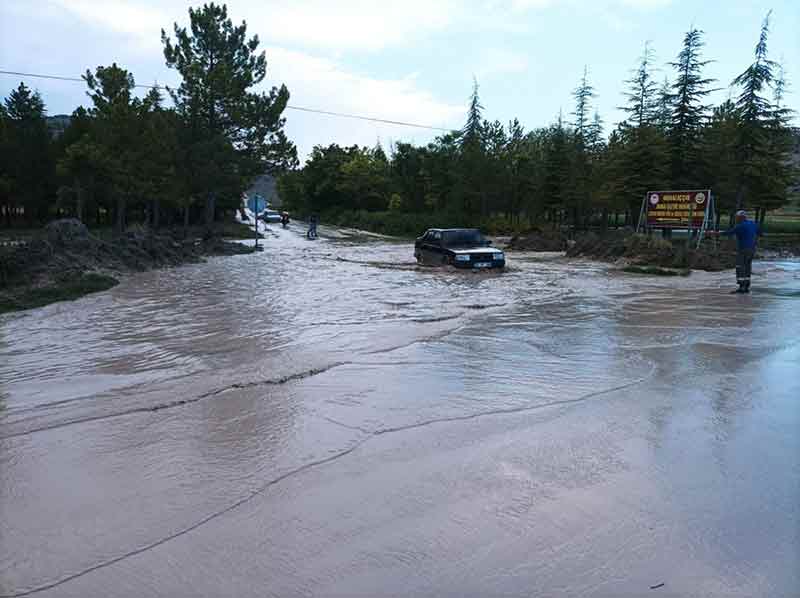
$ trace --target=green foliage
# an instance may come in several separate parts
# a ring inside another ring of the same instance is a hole
[[[0,119],[2,123],[0,130],[0,198],[5,205],[6,221],[10,223],[12,210],[21,210],[28,225],[38,220],[47,212],[48,200],[55,190],[55,162],[45,119],[46,113],[44,102],[39,94],[21,83],[6,99]]]
[[[672,186],[678,188],[692,188],[704,185],[701,177],[703,150],[702,135],[709,107],[703,103],[704,98],[713,91],[710,86],[715,80],[702,77],[702,69],[712,61],[701,60],[701,51],[704,44],[702,31],[692,27],[685,35],[682,48],[675,61],[670,63],[677,75],[672,87],[672,112],[668,130],[671,158],[671,175]]]
[[[174,41],[162,30],[161,34],[167,66],[178,71],[182,78],[181,86],[169,92],[185,129],[182,144],[185,148],[184,165],[186,172],[191,174],[186,191],[192,196],[203,195],[206,203],[205,216],[207,226],[213,221],[218,200],[224,206],[234,209],[238,206],[240,196],[254,177],[265,172],[278,173],[297,165],[296,150],[283,131],[285,120],[282,115],[290,96],[286,86],[273,87],[267,92],[249,91],[265,80],[267,63],[265,53],[258,51],[258,35],[248,39],[246,22],[236,27],[228,16],[227,7],[212,2],[197,9],[189,9],[190,28],[174,25]]]
[[[736,144],[738,178],[736,202],[737,209],[746,204],[757,205],[765,209],[773,209],[785,204],[788,200],[787,189],[797,177],[787,159],[790,147],[788,125],[789,114],[781,104],[784,84],[784,78],[776,73],[780,66],[768,58],[767,45],[771,12],[765,17],[754,53],[754,60],[748,68],[733,80],[733,85],[741,89],[735,102],[739,120],[738,136]],[[771,90],[774,98],[768,97]]]
[[[324,219],[396,234],[415,235],[428,226],[482,226],[493,232],[520,230],[529,226],[572,227],[606,226],[612,216],[624,211],[627,225],[635,225],[644,192],[656,188],[689,186],[711,187],[722,211],[742,206],[776,209],[800,192],[797,171],[788,158],[798,147],[790,110],[784,103],[786,77],[767,53],[769,14],[763,24],[752,64],[733,81],[737,96],[712,110],[704,103],[713,80],[703,77],[702,32],[693,28],[684,36],[682,49],[671,64],[672,79],[657,84],[654,53],[647,43],[627,82],[623,121],[604,134],[602,118],[591,106],[595,96],[586,67],[573,94],[571,124],[559,117],[553,124],[526,131],[516,118],[508,123],[486,120],[477,81],[473,83],[464,126],[423,146],[398,142],[389,149],[331,145],[314,147],[303,168],[298,168],[295,146],[285,136],[283,114],[290,96],[284,85],[261,91],[268,65],[257,36],[248,37],[246,23],[234,24],[225,5],[210,3],[189,11],[189,24],[161,33],[166,64],[181,76],[180,86],[168,90],[173,107],[166,107],[157,89],[137,96],[133,74],[115,64],[85,72],[91,107],[77,109],[64,133],[52,138],[48,132],[44,102],[37,93],[20,84],[0,106],[0,222],[31,227],[53,216],[75,215],[95,226],[114,226],[121,233],[129,219],[153,226],[183,222],[185,228],[202,221],[211,235],[213,219],[240,206],[242,193],[254,176],[267,172],[278,175],[278,193],[297,216],[320,214]]]
[[[190,27],[174,26],[174,40],[161,31],[167,67],[176,69],[183,78],[179,88],[168,90],[175,107],[165,108],[160,92],[152,88],[143,98],[136,94],[134,75],[116,64],[102,66],[84,75],[92,107],[76,109],[62,134],[51,137],[47,127],[44,104],[38,94],[23,85],[11,92],[0,109],[0,218],[5,225],[34,225],[55,216],[71,215],[106,227],[112,220],[118,234],[126,227],[128,219],[143,221],[156,229],[162,220],[173,224],[182,216],[184,227],[205,216],[207,225],[221,212],[230,212],[239,207],[243,190],[256,175],[280,172],[297,166],[296,150],[285,134],[283,113],[290,94],[285,86],[257,92],[252,89],[263,82],[266,74],[266,55],[258,50],[258,37],[247,38],[245,23],[234,27],[225,7],[211,3],[189,11]],[[206,210],[196,209],[204,201]]]

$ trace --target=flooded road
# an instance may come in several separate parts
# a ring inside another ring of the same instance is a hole
[[[299,230],[274,228],[261,254],[211,259],[208,263],[135,275],[108,293],[0,318],[0,596],[93,596],[795,596],[800,589],[800,263],[757,262],[752,296],[729,295],[733,274],[696,272],[689,278],[660,279],[610,272],[607,266],[544,254],[511,254],[507,272],[478,274],[415,268],[410,246],[377,239],[325,238],[308,243]]]

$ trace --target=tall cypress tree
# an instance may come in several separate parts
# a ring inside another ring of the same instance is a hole
[[[652,124],[658,106],[657,85],[653,77],[653,63],[655,55],[648,42],[646,43],[637,68],[633,72],[631,78],[625,81],[629,89],[624,93],[628,104],[619,108],[628,114],[628,123],[633,126],[640,127]]]
[[[466,123],[461,130],[461,147],[465,151],[481,144],[484,106],[481,103],[479,95],[479,86],[477,80],[473,77],[473,88],[470,97]]]
[[[589,82],[588,75],[588,67],[585,67],[582,77],[577,88],[573,91],[574,107],[572,114],[574,118],[573,129],[568,137],[571,142],[569,146],[570,168],[569,184],[567,190],[567,203],[572,215],[573,222],[576,226],[582,223],[589,201],[591,178],[591,165],[588,149],[589,137],[592,132],[591,109],[591,101],[595,96],[594,89]]]
[[[588,78],[588,66],[585,66],[582,78],[578,86],[573,92],[573,96],[575,103],[574,111],[571,113],[574,117],[573,125],[576,134],[580,139],[584,138],[591,123],[591,101],[595,96],[594,89],[590,84]]]
[[[735,207],[737,186],[739,177],[737,163],[736,148],[740,125],[739,115],[733,102],[729,100],[724,102],[713,110],[711,118],[704,131],[705,179],[713,192],[718,219],[724,211],[731,211]]]
[[[766,209],[778,207],[786,201],[786,186],[791,178],[791,171],[786,153],[786,146],[780,142],[782,126],[776,126],[776,115],[782,112],[767,94],[776,87],[776,71],[780,66],[768,58],[767,45],[771,12],[764,19],[754,53],[754,60],[746,70],[734,79],[733,85],[742,89],[735,102],[740,121],[737,149],[739,178],[736,199],[736,208],[740,209],[748,202]]]
[[[624,205],[630,216],[629,224],[636,225],[643,196],[646,192],[666,185],[669,162],[669,154],[664,130],[656,124],[656,111],[658,104],[658,87],[652,75],[653,52],[648,43],[631,78],[627,80],[628,89],[625,95],[628,103],[620,108],[628,114],[628,119],[620,124],[609,147],[613,155],[608,163],[607,172],[617,180],[607,182],[604,187],[622,195],[608,200],[619,208]]]
[[[673,100],[671,92],[672,87],[666,74],[664,80],[658,91],[655,106],[654,120],[656,125],[666,134],[670,130],[673,108]]]
[[[479,95],[479,86],[477,80],[473,78],[473,87],[470,99],[466,122],[460,133],[461,167],[460,188],[459,193],[462,198],[463,209],[467,214],[474,215],[479,211],[485,215],[488,209],[486,201],[484,173],[487,165],[484,137],[485,127],[483,117],[483,108]]]
[[[682,48],[675,61],[669,63],[675,71],[676,77],[672,87],[672,113],[669,132],[672,184],[678,187],[690,187],[702,184],[701,176],[702,142],[702,129],[707,120],[709,106],[703,103],[704,98],[713,91],[710,86],[715,79],[702,77],[703,68],[712,61],[701,59],[701,54],[704,44],[702,31],[693,27],[685,34]]]

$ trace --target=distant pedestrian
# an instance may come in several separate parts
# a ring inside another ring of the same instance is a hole
[[[307,239],[317,239],[317,230],[318,220],[319,220],[317,215],[314,214],[309,217],[309,228],[307,234]]]
[[[750,293],[752,261],[756,250],[758,238],[761,234],[760,227],[757,223],[748,219],[745,211],[741,210],[735,213],[736,224],[728,230],[714,233],[723,236],[736,236],[737,241],[736,272],[738,287],[733,293]]]

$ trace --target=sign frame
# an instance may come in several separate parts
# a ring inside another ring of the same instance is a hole
[[[704,235],[713,221],[715,216],[713,191],[709,188],[707,189],[648,191],[642,201],[637,229],[638,233],[643,227],[648,233],[653,230],[687,230],[692,234],[698,230],[698,247]],[[693,215],[694,202],[689,205],[689,218],[683,222],[678,220],[660,225],[655,225],[648,221],[649,203],[650,198],[655,195],[657,200],[664,195],[696,195],[700,193],[705,194],[705,205],[701,222],[697,223],[698,218]]]

